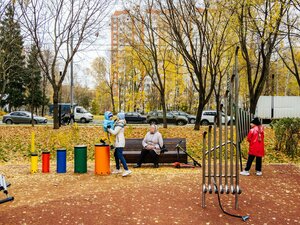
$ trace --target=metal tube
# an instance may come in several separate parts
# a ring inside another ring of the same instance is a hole
[[[224,190],[223,191],[222,180],[223,171],[222,164],[222,106],[220,103],[219,118],[219,147],[220,145],[219,150],[219,183],[220,187],[219,188],[220,193],[223,194]]]
[[[212,192],[211,177],[211,153],[209,150],[208,155],[208,190],[211,195]],[[208,148],[210,151],[211,147],[211,131],[212,127],[210,124],[208,131]]]
[[[240,126],[239,121],[240,123],[239,110],[239,106],[238,108],[239,102],[239,85],[238,66],[238,53],[239,47],[236,48],[235,61],[235,105],[236,111],[235,109],[236,118],[236,122],[235,120],[236,126],[236,156],[235,169],[236,177],[235,179],[236,183],[235,202],[235,208],[238,209],[238,194],[240,194],[239,181],[239,164],[238,166],[240,155],[240,135],[238,131],[238,127]]]
[[[205,156],[206,150],[206,137],[207,133],[206,130],[203,134],[203,144],[202,161],[202,188],[203,186],[202,193],[202,207],[204,208],[206,207],[205,200],[205,195],[207,192],[206,183],[205,185],[206,178],[205,180],[206,174],[206,162],[205,158],[206,154]]]
[[[224,154],[225,162],[225,190],[226,194],[229,194],[228,181],[228,144],[227,146],[228,140],[228,108],[228,101],[227,103],[229,91],[228,89],[225,94],[224,102],[225,106],[225,138],[225,156]]]
[[[214,119],[214,144],[213,142],[214,150],[214,160],[213,158],[214,162],[214,176],[213,176],[215,181],[216,181],[217,173],[216,175],[217,171],[217,164],[216,151],[217,151],[216,147],[217,137],[216,138],[217,134],[216,129],[217,125],[216,124],[217,120],[217,116],[215,116]],[[217,189],[214,185],[214,189],[215,191],[213,192],[217,193]]]
[[[233,80],[234,82],[234,74],[231,79],[231,83],[230,96],[229,100],[230,102],[230,185],[231,193],[234,194],[235,190],[234,191],[233,180],[233,153],[234,149],[233,142],[233,99],[232,101],[233,95],[233,89],[234,85]],[[235,123],[236,125],[236,120]]]

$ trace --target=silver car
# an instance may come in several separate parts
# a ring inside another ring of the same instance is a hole
[[[217,114],[216,110],[204,110],[202,113],[202,115],[200,124],[203,125],[209,125],[214,123],[214,119]],[[224,124],[225,122],[225,115],[222,111],[222,124]],[[227,121],[228,121],[227,123],[230,124],[230,116],[227,116]],[[233,117],[233,121],[234,123],[234,119]]]
[[[8,124],[31,124],[32,119],[31,118],[31,112],[25,111],[15,111],[3,116],[2,122]],[[47,118],[38,116],[37,117],[34,113],[33,118],[35,124],[42,123],[47,123]]]

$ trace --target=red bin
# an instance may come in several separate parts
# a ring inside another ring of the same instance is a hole
[[[50,152],[42,152],[42,173],[49,173],[50,171]]]

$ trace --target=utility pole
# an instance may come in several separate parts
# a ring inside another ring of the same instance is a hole
[[[71,110],[70,114],[71,115],[69,116],[74,115],[73,98],[73,57],[70,64],[70,100],[71,106],[70,110]],[[70,46],[71,44],[71,54],[73,54],[73,33],[71,36]],[[73,123],[73,119],[70,120],[71,124]]]

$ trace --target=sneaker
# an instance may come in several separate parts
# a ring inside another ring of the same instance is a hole
[[[250,175],[249,171],[243,170],[244,171],[240,172],[240,175],[249,176]]]
[[[129,170],[125,170],[123,174],[121,175],[124,177],[125,177],[131,174],[133,172]]]
[[[142,166],[138,164],[137,164],[132,167],[134,168],[140,168]]]
[[[121,169],[117,169],[113,171],[112,170],[112,174],[118,174],[122,173],[122,170]]]
[[[260,171],[256,171],[256,175],[258,176],[262,176],[262,172]]]

